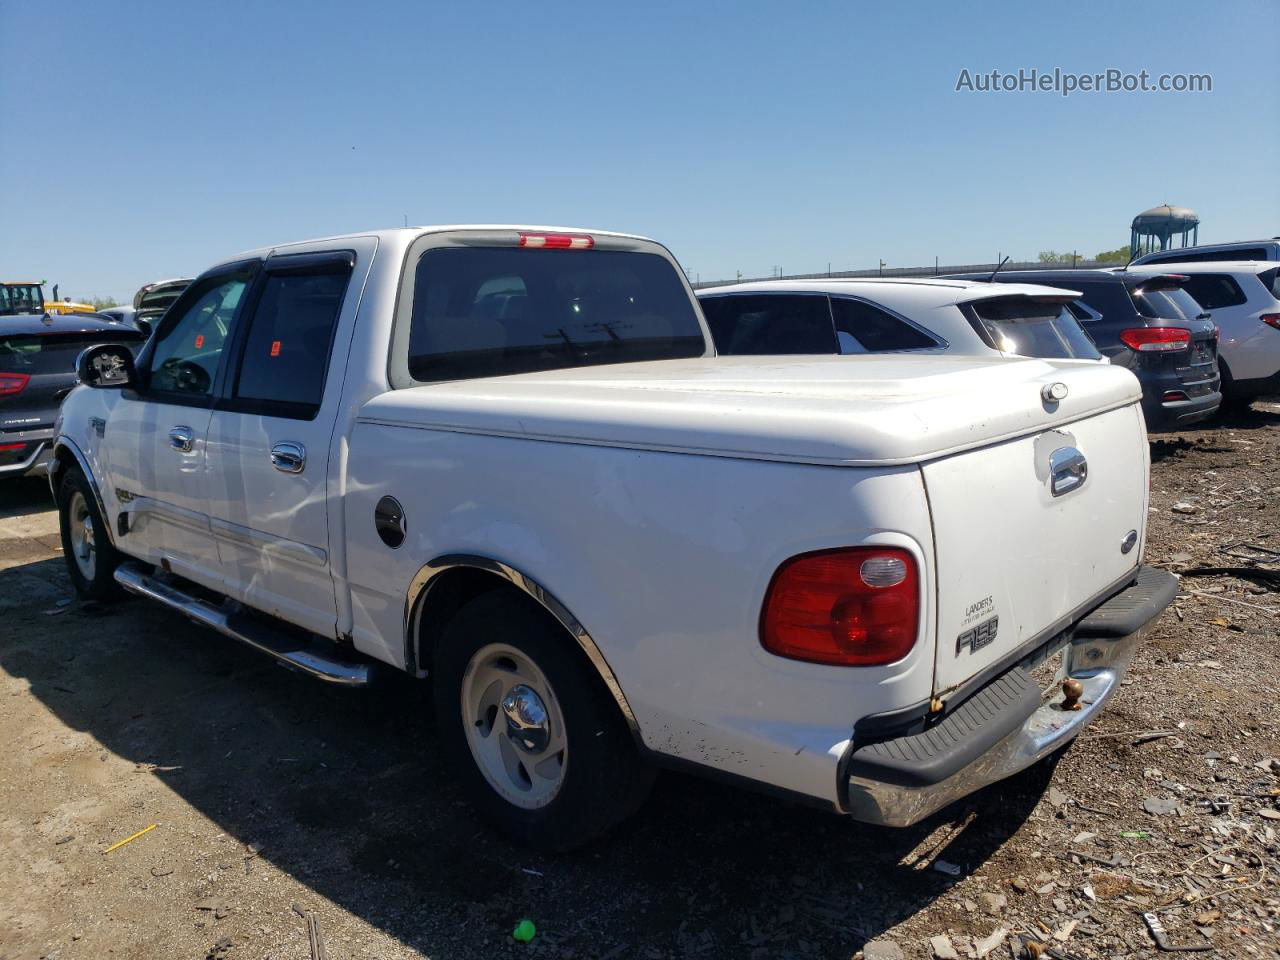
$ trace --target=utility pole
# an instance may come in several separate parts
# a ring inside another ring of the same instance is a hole
[[[883,277],[883,269],[886,263],[883,259],[879,259],[879,276]]]
[[[939,272],[939,262],[938,257],[939,256],[935,255],[935,276],[938,276]]]

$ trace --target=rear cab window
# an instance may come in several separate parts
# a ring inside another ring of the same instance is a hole
[[[399,315],[391,362],[392,382],[397,386],[456,379],[497,376],[581,366],[705,356],[707,341],[690,295],[674,264],[664,256],[641,249],[551,249],[460,244],[431,246],[409,263],[411,290],[409,316]]]
[[[980,299],[964,305],[976,330],[990,346],[1004,353],[1047,359],[1102,359],[1095,345],[1066,304],[1060,301],[1041,301],[1026,297]]]

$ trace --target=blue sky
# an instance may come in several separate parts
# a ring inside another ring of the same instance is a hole
[[[144,281],[198,272],[218,259],[253,246],[403,223],[550,222],[635,231],[659,238],[702,279],[818,269],[992,260],[999,251],[1030,259],[1045,247],[1093,253],[1125,243],[1133,214],[1167,200],[1199,211],[1202,242],[1280,234],[1280,76],[1274,0],[1136,3],[570,3],[80,2],[0,0],[0,104],[6,131],[0,155],[0,270],[7,278],[46,278],[73,295],[129,297]],[[1013,72],[1020,68],[1210,73],[1212,94],[955,93],[959,70]]]

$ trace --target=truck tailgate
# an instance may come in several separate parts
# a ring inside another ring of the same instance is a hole
[[[1035,434],[933,461],[922,466],[935,532],[938,625],[934,685],[937,694],[952,689],[1002,659],[1137,569],[1142,550],[1147,495],[1148,455],[1143,422],[1137,406],[1127,406]]]

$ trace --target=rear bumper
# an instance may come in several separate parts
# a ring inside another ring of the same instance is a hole
[[[52,437],[36,439],[28,434],[10,441],[0,438],[0,444],[7,442],[28,442],[33,445],[27,450],[19,453],[20,460],[10,463],[0,464],[0,479],[7,479],[21,477],[46,471],[53,455]]]
[[[1003,673],[923,732],[867,745],[853,743],[842,765],[843,809],[857,820],[889,826],[909,826],[976,790],[1017,773],[1071,741],[1097,715],[1120,686],[1134,650],[1154,620],[1171,603],[1177,591],[1177,579],[1163,570],[1142,566],[1134,582],[1085,615],[1060,635],[1066,648],[1061,673],[1079,680],[1084,688],[1080,710],[1062,710],[1063,693],[1056,687],[1047,699],[1022,664]]]
[[[1143,382],[1142,408],[1149,430],[1172,429],[1207,419],[1216,412],[1223,400],[1217,382],[1211,383],[1212,391],[1195,395],[1194,390],[1173,377]],[[1163,400],[1164,396],[1171,393],[1182,395],[1188,399]]]

